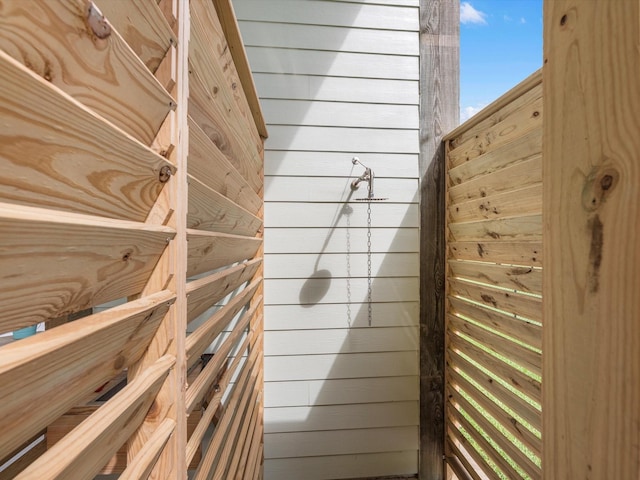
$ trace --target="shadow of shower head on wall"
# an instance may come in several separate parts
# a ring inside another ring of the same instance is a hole
[[[374,195],[374,181],[375,175],[372,169],[368,167],[361,162],[358,157],[353,157],[352,160],[353,166],[358,164],[365,168],[365,171],[362,175],[351,182],[351,189],[356,191],[359,187],[360,183],[364,181],[368,183],[368,190],[367,197],[363,198],[356,198],[355,201],[364,201],[368,202],[377,201],[384,201],[388,198],[376,198]]]

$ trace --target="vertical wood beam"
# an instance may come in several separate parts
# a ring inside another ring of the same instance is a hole
[[[443,136],[459,124],[459,0],[420,0],[420,176],[421,180],[420,301],[420,451],[419,469],[420,478],[426,480],[440,480],[444,478],[445,432],[444,398],[445,268],[445,165],[444,150],[441,140]]]
[[[638,275],[640,264],[640,3],[636,0],[546,0],[544,6],[544,62],[543,72],[544,118],[543,167],[544,189],[544,226],[543,441],[543,465],[544,479],[640,479],[640,301]]]

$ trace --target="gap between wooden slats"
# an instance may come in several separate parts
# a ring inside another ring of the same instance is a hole
[[[448,175],[451,185],[461,184],[479,177],[488,175],[500,170],[514,165],[522,161],[527,160],[541,153],[542,143],[542,134],[541,129],[534,129],[522,136],[476,158],[472,161],[467,162],[448,170]],[[532,171],[532,175],[537,174]]]
[[[26,9],[23,1],[13,0],[2,3],[1,27],[4,35],[0,38],[0,47],[12,57],[26,65],[38,75],[70,95],[103,117],[145,144],[150,145],[169,111],[175,106],[175,102],[154,76],[113,27],[107,38],[101,39],[94,34],[86,20],[86,3],[80,0],[73,0],[64,3],[42,2],[31,4]]]
[[[16,476],[47,451],[47,445],[46,430],[42,430],[13,451],[0,461],[0,466],[5,466],[6,463],[13,459],[14,461],[0,472],[0,480],[13,480]],[[17,456],[22,452],[19,457],[14,459]]]
[[[488,219],[495,219],[533,214],[542,212],[542,182],[535,185],[502,193],[468,201],[463,203],[449,203],[448,211],[450,223],[454,223]]]
[[[187,270],[187,278],[237,262],[253,258],[262,243],[262,239],[221,233],[212,233],[188,229],[187,234],[188,247]]]
[[[505,241],[495,240],[483,241],[454,241],[448,243],[449,258],[453,260],[467,260],[505,264],[519,266],[526,266],[541,267],[543,260],[543,247],[541,241],[530,241],[526,240],[518,241]]]
[[[175,362],[175,357],[166,354],[153,364],[109,401],[19,475],[17,479],[47,478],[64,480],[71,477],[78,480],[91,479],[99,472],[103,465],[133,433],[143,421],[148,410],[151,406],[159,389]]]
[[[452,273],[455,277],[492,285],[492,286],[541,295],[542,293],[542,269],[538,268],[508,265],[501,265],[490,263],[484,263],[455,260],[449,260],[448,264]]]
[[[3,160],[0,170],[0,199],[12,202],[131,220],[144,221],[164,185],[158,180],[162,168],[175,169],[168,161],[94,113],[55,87],[46,82],[0,51],[0,94],[3,146],[0,156]]]
[[[464,447],[468,441],[458,429],[456,425],[447,421],[447,428],[446,449],[450,452],[446,459],[449,466],[453,469],[455,474],[461,479],[486,480],[484,474],[481,478],[480,473],[485,473],[470,456],[470,455]],[[454,464],[457,460],[462,464],[461,466]],[[459,467],[464,470],[458,471]],[[453,459],[451,455],[453,453]]]
[[[262,205],[262,200],[240,173],[236,169],[220,150],[190,116],[188,120],[189,130],[189,144],[188,173],[210,188],[225,196],[255,215],[260,209]]]
[[[262,405],[262,400],[260,397],[254,404],[249,424],[247,428],[247,434],[243,442],[242,448],[236,448],[231,465],[229,478],[234,478],[240,480],[247,477],[243,476],[247,466],[247,461],[251,458],[249,455],[255,439],[258,437],[258,442],[261,442],[261,437]]]
[[[258,258],[226,269],[203,278],[189,282],[186,287],[187,297],[187,317],[189,323],[245,282],[249,281],[254,275],[262,263],[262,259]]]
[[[6,346],[2,347],[3,366],[0,370],[0,379],[4,394],[0,394],[0,458],[71,408],[77,401],[98,388],[125,368],[139,359],[145,351],[158,326],[174,299],[174,295],[165,291],[73,322]],[[30,398],[46,398],[47,402],[34,410],[31,406]]]
[[[7,276],[0,280],[0,304],[4,313],[0,322],[0,331],[6,332],[88,308],[97,304],[139,293],[143,288],[160,256],[175,233],[171,228],[60,212],[56,215],[45,209],[0,204],[0,230],[4,233],[0,238],[0,261]]]
[[[96,4],[112,26],[116,28],[128,45],[138,56],[151,72],[155,72],[171,46],[177,44],[177,39],[158,4],[144,0],[129,0],[125,2],[119,2],[111,0],[95,0]]]
[[[262,220],[219,193],[209,188],[193,177],[188,176],[189,190],[187,221],[187,228],[247,236],[254,236],[262,226]]]

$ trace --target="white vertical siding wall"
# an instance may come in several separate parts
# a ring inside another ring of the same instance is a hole
[[[265,477],[270,480],[335,479],[416,474],[418,450],[418,91],[418,0],[323,1],[319,0],[233,0],[271,136],[266,143],[265,177]],[[371,205],[372,323],[369,327],[367,302],[367,204],[353,201],[366,195],[366,183],[350,197],[350,181],[364,171],[350,162],[355,154],[376,172],[375,195],[389,200]]]

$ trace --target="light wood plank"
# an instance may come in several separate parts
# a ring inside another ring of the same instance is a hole
[[[262,417],[261,402],[261,395],[254,404],[248,423],[242,431],[244,437],[239,441],[234,453],[228,473],[228,478],[241,478],[244,473],[253,441],[254,435],[258,435],[261,428]]]
[[[175,103],[163,87],[126,43],[115,29],[111,28],[105,33],[95,34],[87,18],[87,5],[80,0],[73,0],[63,3],[30,3],[27,7],[23,1],[4,2],[2,6],[0,27],[3,32],[0,42],[3,51],[25,65],[37,75],[59,88],[146,145],[151,144],[167,114]],[[91,14],[97,18],[101,15],[98,10],[93,9]]]
[[[418,327],[388,327],[384,328],[340,329],[280,331],[266,331],[265,336],[265,355],[305,355],[340,353],[358,353],[382,351],[409,351],[418,349]]]
[[[514,242],[510,241],[493,240],[476,242],[471,241],[449,242],[450,259],[459,260],[467,260],[498,263],[514,265],[541,267],[543,260],[543,247],[541,241],[518,241]]]
[[[155,73],[171,46],[177,45],[177,38],[157,2],[151,2],[144,0],[136,0],[124,2],[109,0],[97,0],[96,3],[111,25],[116,28],[128,45],[138,56],[151,72]]]
[[[0,51],[0,118],[3,124],[0,159],[0,199],[11,202],[140,221],[144,220],[163,187],[159,174],[164,169],[175,170],[167,161],[107,122]]]
[[[374,353],[360,353],[345,355],[337,354],[305,356],[265,356],[265,381],[284,381],[363,378],[411,375],[418,375],[418,368],[415,352],[378,352]]]
[[[499,147],[476,158],[472,161],[464,163],[449,170],[448,173],[451,185],[458,185],[485,175],[491,174],[505,168],[513,166],[520,162],[528,160],[540,154],[542,147],[542,133],[541,129],[534,129],[524,135],[513,140]]]
[[[256,470],[260,472],[259,475],[263,474],[264,445],[263,438],[263,427],[262,423],[263,413],[263,409],[261,405],[259,408],[259,416],[260,420],[257,423],[253,438],[249,450],[248,456],[243,458],[235,480],[243,480],[247,478],[254,478],[254,473]],[[242,464],[246,459],[246,466],[242,469]]]
[[[453,185],[448,188],[448,198],[451,203],[460,203],[470,200],[476,200],[495,195],[508,192],[520,188],[527,188],[542,182],[542,155],[535,155],[529,159],[519,162],[514,165],[495,171],[488,175],[479,176],[473,179],[457,185]]]
[[[544,279],[545,321],[543,348],[545,352],[543,422],[545,439],[543,456],[544,478],[637,478],[640,474],[640,322],[640,298],[638,287],[638,268],[640,264],[640,137],[636,133],[640,128],[640,92],[637,74],[640,70],[640,3],[636,0],[612,2],[586,2],[563,0],[544,4],[544,91],[545,111],[543,167],[545,174],[545,275]]]
[[[193,119],[189,116],[189,147],[188,170],[190,174],[207,186],[218,192],[254,214],[261,208],[262,201],[243,177],[227,159],[217,146],[207,136]]]
[[[483,480],[487,477],[485,471],[490,471],[490,469],[482,470],[478,463],[471,458],[466,448],[467,440],[462,434],[455,423],[447,422],[447,435],[445,449],[448,453],[445,459],[448,465],[459,478],[478,480]],[[480,464],[484,464],[485,460],[480,457]]]
[[[256,259],[224,270],[194,281],[188,283],[186,287],[188,303],[188,309],[187,316],[189,322],[203,313],[221,299],[252,278],[261,264],[263,259]]]
[[[538,296],[526,295],[503,290],[495,289],[487,285],[481,285],[465,282],[462,280],[449,278],[449,295],[463,298],[500,310],[509,314],[514,314],[534,321],[540,323],[542,320],[542,299]]]
[[[447,299],[450,302],[451,312],[470,318],[515,339],[540,350],[542,347],[542,328],[538,325],[518,319],[511,315],[500,313],[466,301],[456,297],[451,296]]]
[[[263,280],[260,279],[255,280],[213,315],[204,323],[188,336],[186,342],[186,349],[188,360],[188,366],[191,367],[198,358],[213,341],[223,330],[238,312],[240,312],[251,299],[256,290]]]
[[[449,260],[448,264],[454,277],[490,284],[497,287],[508,288],[522,292],[542,294],[542,269],[530,267],[521,267],[455,260]]]
[[[193,177],[189,176],[189,202],[187,218],[187,227],[191,229],[225,233],[248,236],[254,236],[262,226],[262,220],[219,193],[206,186]]]
[[[0,331],[5,332],[41,322],[112,300],[140,292],[168,242],[175,235],[171,228],[59,212],[55,217],[47,210],[36,208],[0,204],[0,231],[4,232],[0,239],[0,264],[4,273],[0,283],[0,303],[4,312],[0,324]]]
[[[210,233],[188,230],[187,234],[188,244],[187,277],[189,277],[240,261],[253,258],[262,243],[262,239],[219,233]]]
[[[1,471],[0,472],[0,480],[14,480],[20,472],[21,472],[42,455],[46,452],[47,448],[46,442],[46,438],[42,437],[36,442],[18,459]]]
[[[101,313],[96,314],[2,347],[2,366],[0,370],[2,381],[2,427],[0,431],[0,457],[4,455],[60,416],[85,395],[95,390],[141,357],[174,298],[169,292],[162,292],[156,295],[137,300]],[[30,398],[47,398],[47,402],[33,410]]]
[[[511,191],[462,203],[450,203],[448,207],[449,218],[451,222],[463,222],[481,219],[493,219],[538,213],[542,211],[542,183],[533,186],[521,189],[515,189]]]
[[[128,385],[110,401],[27,468],[16,478],[24,480],[35,478],[65,479],[72,477],[76,479],[91,479],[99,472],[103,465],[127,439],[142,422],[165,378],[175,362],[175,357],[168,355],[163,357],[134,381]]]
[[[232,2],[229,0],[214,0],[214,5],[223,30],[226,41],[233,60],[233,65],[237,71],[237,75],[244,91],[247,105],[250,109],[256,126],[259,133],[262,138],[267,138],[268,134],[262,112],[259,98],[257,93],[248,59]],[[245,101],[242,97],[240,100]],[[240,108],[244,107],[243,103]]]
[[[419,80],[419,66],[417,57],[407,56],[366,54],[360,53],[293,50],[264,47],[254,47],[248,46],[247,53],[253,72],[264,74],[288,74],[338,77],[351,78],[368,78],[390,80]],[[271,137],[271,127],[269,131]]]
[[[414,105],[418,105],[418,80],[395,80],[364,78],[336,77],[317,76],[300,74],[294,76],[276,73],[259,73],[255,72],[254,77],[261,99],[283,99],[329,101]]]
[[[501,240],[505,241],[536,240],[540,240],[542,236],[542,214],[531,214],[517,217],[510,217],[469,222],[457,223],[453,223],[449,224],[449,230],[453,241],[461,242],[464,241],[481,241]]]
[[[156,463],[161,452],[175,428],[175,422],[171,419],[165,419],[150,438],[143,448],[133,460],[129,462],[125,470],[119,477],[120,480],[134,480],[148,477]]]

